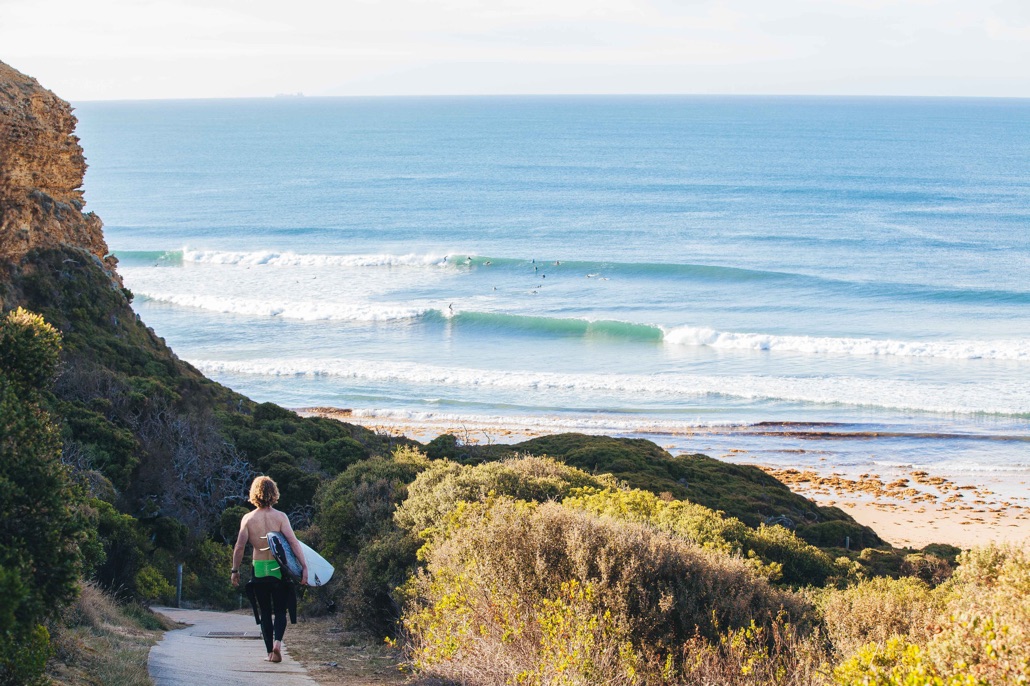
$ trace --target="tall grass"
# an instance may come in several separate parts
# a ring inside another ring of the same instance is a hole
[[[87,583],[82,586],[80,596],[50,628],[55,655],[48,665],[48,674],[56,683],[77,686],[100,684],[107,686],[140,686],[152,683],[147,670],[147,661],[150,648],[158,639],[162,630],[170,628],[168,623],[141,606],[133,604],[124,605],[93,584]]]

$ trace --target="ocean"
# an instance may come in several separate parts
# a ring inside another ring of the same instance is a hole
[[[674,452],[702,452],[739,462],[853,471],[927,470],[969,481],[993,480],[1019,495],[1030,473],[1030,100],[864,98],[571,96],[567,97],[302,98],[78,103],[79,131],[89,164],[85,187],[88,208],[99,214],[138,313],[179,355],[213,378],[256,399],[295,407],[345,407],[361,423],[459,430],[463,440],[506,443],[505,436],[570,431],[648,438]]]

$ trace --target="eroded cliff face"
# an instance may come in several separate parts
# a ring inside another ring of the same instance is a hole
[[[114,257],[108,257],[108,248],[103,238],[101,219],[92,213],[83,213],[84,201],[81,189],[86,167],[83,151],[74,132],[77,121],[69,104],[42,86],[35,80],[0,62],[0,259],[17,263],[30,251],[37,248],[71,247],[84,250],[96,257],[114,279]]]

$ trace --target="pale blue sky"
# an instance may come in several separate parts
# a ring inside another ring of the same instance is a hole
[[[301,91],[308,95],[546,93],[726,93],[1005,96],[1030,97],[1030,0],[173,0],[0,0],[0,58],[70,100],[264,96]]]

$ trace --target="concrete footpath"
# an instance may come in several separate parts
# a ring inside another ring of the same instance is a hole
[[[267,662],[259,627],[251,614],[240,614],[158,607],[153,610],[175,621],[191,625],[186,628],[167,632],[159,643],[151,649],[147,668],[157,686],[201,686],[209,684],[220,686],[318,686],[301,664],[291,658],[284,643],[281,663]]]

